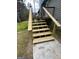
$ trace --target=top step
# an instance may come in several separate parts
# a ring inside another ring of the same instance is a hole
[[[38,22],[45,22],[45,20],[33,20],[33,23]]]

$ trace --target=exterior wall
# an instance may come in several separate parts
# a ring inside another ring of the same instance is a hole
[[[61,23],[61,0],[50,0],[47,2],[47,6],[50,7],[55,7],[54,17]]]

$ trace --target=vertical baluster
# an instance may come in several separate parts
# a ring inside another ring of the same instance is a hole
[[[56,26],[54,22],[53,33],[54,34],[55,34]]]

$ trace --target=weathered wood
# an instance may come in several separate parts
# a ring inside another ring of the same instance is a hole
[[[59,28],[61,26],[59,22],[51,15],[51,12],[50,14],[44,6],[43,8],[44,10],[53,21]]]
[[[28,31],[31,31],[32,29],[32,14],[31,7],[29,11],[29,15],[28,26]]]

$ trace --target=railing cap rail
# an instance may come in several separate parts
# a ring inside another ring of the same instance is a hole
[[[43,7],[44,10],[52,20],[58,27],[61,27],[60,23],[49,13],[45,7]]]
[[[31,31],[32,29],[32,12],[30,7],[29,14],[28,25],[28,31]]]

